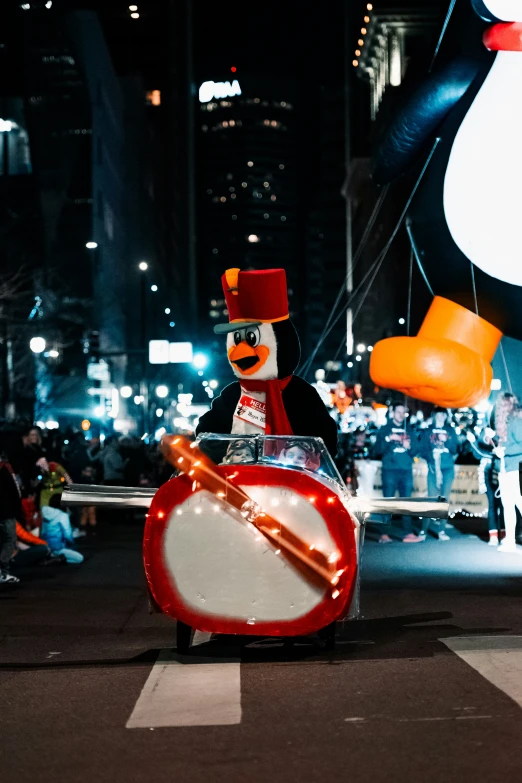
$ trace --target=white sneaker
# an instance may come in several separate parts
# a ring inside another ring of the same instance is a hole
[[[77,539],[75,538],[85,537],[87,534],[85,530],[78,529],[74,529],[73,532],[73,538]]]
[[[12,584],[12,585],[16,584],[20,582],[19,578],[13,575],[7,573],[4,573],[0,574],[0,584]]]
[[[518,554],[521,550],[517,546],[515,542],[508,542],[507,543],[505,539],[499,546],[497,550],[498,552],[505,553]]]
[[[447,541],[451,540],[449,536],[443,531],[441,531],[438,535],[438,540],[441,541]]]
[[[489,543],[488,541],[488,546],[495,547],[497,547],[499,543],[498,536],[490,536]]]

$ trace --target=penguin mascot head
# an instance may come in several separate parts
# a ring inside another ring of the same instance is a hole
[[[216,334],[227,334],[227,356],[235,375],[240,379],[265,381],[285,378],[292,375],[300,361],[300,342],[294,326],[289,318],[286,276],[284,268],[243,272],[238,269],[228,269],[223,276],[222,280],[229,316],[229,324],[218,324],[214,329]]]

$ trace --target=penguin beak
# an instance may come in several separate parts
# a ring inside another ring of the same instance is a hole
[[[229,361],[236,366],[242,375],[251,375],[255,373],[264,365],[268,358],[270,351],[268,347],[263,345],[259,345],[254,348],[249,345],[246,341],[243,341],[229,349],[228,354]]]

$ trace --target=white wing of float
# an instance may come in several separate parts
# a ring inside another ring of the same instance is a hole
[[[66,486],[62,496],[63,505],[70,507],[94,506],[108,508],[149,508],[158,489],[148,488],[111,487],[93,485],[71,484]],[[442,519],[447,519],[449,515],[449,503],[439,498],[372,498],[352,497],[346,501],[349,509],[356,515],[387,515],[391,514]]]

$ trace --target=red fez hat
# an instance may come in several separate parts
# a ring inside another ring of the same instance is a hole
[[[217,324],[214,328],[215,334],[223,334],[253,325],[278,322],[289,318],[288,301],[286,274],[284,269],[273,269],[254,271],[244,271],[234,268],[226,271],[222,278],[222,284],[229,316],[229,324]]]

